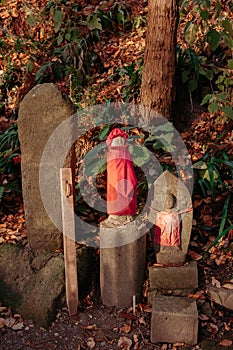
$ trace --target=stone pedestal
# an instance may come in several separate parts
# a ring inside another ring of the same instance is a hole
[[[146,256],[146,227],[143,225],[139,226],[134,222],[125,225],[113,227],[107,227],[107,222],[101,225],[100,234],[100,279],[101,295],[103,304],[107,306],[115,306],[119,308],[129,307],[132,303],[133,297],[135,294],[137,303],[139,301],[142,294],[144,279]]]
[[[153,298],[152,316],[151,325],[151,342],[154,343],[164,342],[169,343],[174,343],[179,342],[188,344],[193,345],[197,344],[198,324],[198,315],[196,303],[193,299],[167,296],[157,296]]]
[[[198,328],[198,315],[196,301],[187,297],[194,289],[198,287],[198,275],[197,264],[194,260],[189,263],[187,263],[182,266],[176,266],[172,267],[168,266],[162,267],[153,266],[149,268],[150,287],[148,293],[148,301],[152,306],[151,337],[151,342],[155,343],[160,342],[172,343],[181,342],[189,344],[197,344]]]

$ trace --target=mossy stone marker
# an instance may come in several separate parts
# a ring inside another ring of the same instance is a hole
[[[76,112],[75,106],[66,98],[62,94],[54,84],[48,83],[35,86],[24,98],[20,105],[19,112],[19,117],[17,121],[21,147],[22,159],[21,165],[22,173],[22,188],[29,246],[37,253],[54,251],[62,247],[62,234],[53,223],[48,216],[43,204],[40,193],[39,180],[40,163],[43,151],[50,137],[54,131],[64,120],[72,115]],[[61,223],[62,222],[60,192],[51,194],[51,203]],[[70,167],[73,160],[69,154],[63,167]],[[50,166],[53,160],[52,155],[48,162]],[[58,144],[64,140],[59,139]],[[59,170],[57,176],[59,182]]]

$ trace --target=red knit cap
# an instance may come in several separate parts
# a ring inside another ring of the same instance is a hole
[[[118,128],[114,128],[110,133],[107,138],[106,140],[106,144],[108,147],[111,146],[112,141],[117,137],[122,137],[126,139],[128,139],[128,135],[122,130]]]

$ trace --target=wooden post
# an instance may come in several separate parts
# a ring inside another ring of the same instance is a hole
[[[61,195],[62,212],[63,232],[64,257],[65,265],[66,298],[67,305],[68,307],[69,315],[72,316],[77,314],[78,302],[78,288],[77,265],[76,259],[75,236],[75,231],[74,208],[74,192],[73,187],[72,172],[71,168],[61,168],[60,171]]]

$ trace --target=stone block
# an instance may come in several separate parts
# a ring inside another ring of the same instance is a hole
[[[148,304],[152,305],[154,296],[171,296],[184,297],[188,297],[193,291],[194,290],[190,288],[184,289],[173,289],[175,290],[169,289],[156,289],[148,288],[147,295],[147,300]]]
[[[135,222],[126,225],[108,228],[101,226],[100,231],[100,284],[102,301],[105,306],[115,306],[119,308],[128,307],[132,305],[133,295],[135,295],[138,302],[142,294],[144,279],[146,256],[146,226],[138,227]]]
[[[151,327],[151,343],[175,343],[179,342],[187,344],[193,345],[197,344],[198,328],[198,315],[197,308],[195,300],[183,297],[163,296],[157,296],[153,298],[152,314]]]
[[[198,287],[198,274],[197,265],[196,261],[191,261],[191,262],[181,266],[163,267],[152,266],[149,268],[149,272],[150,288],[153,289],[162,289],[169,290],[188,289],[192,290]]]

